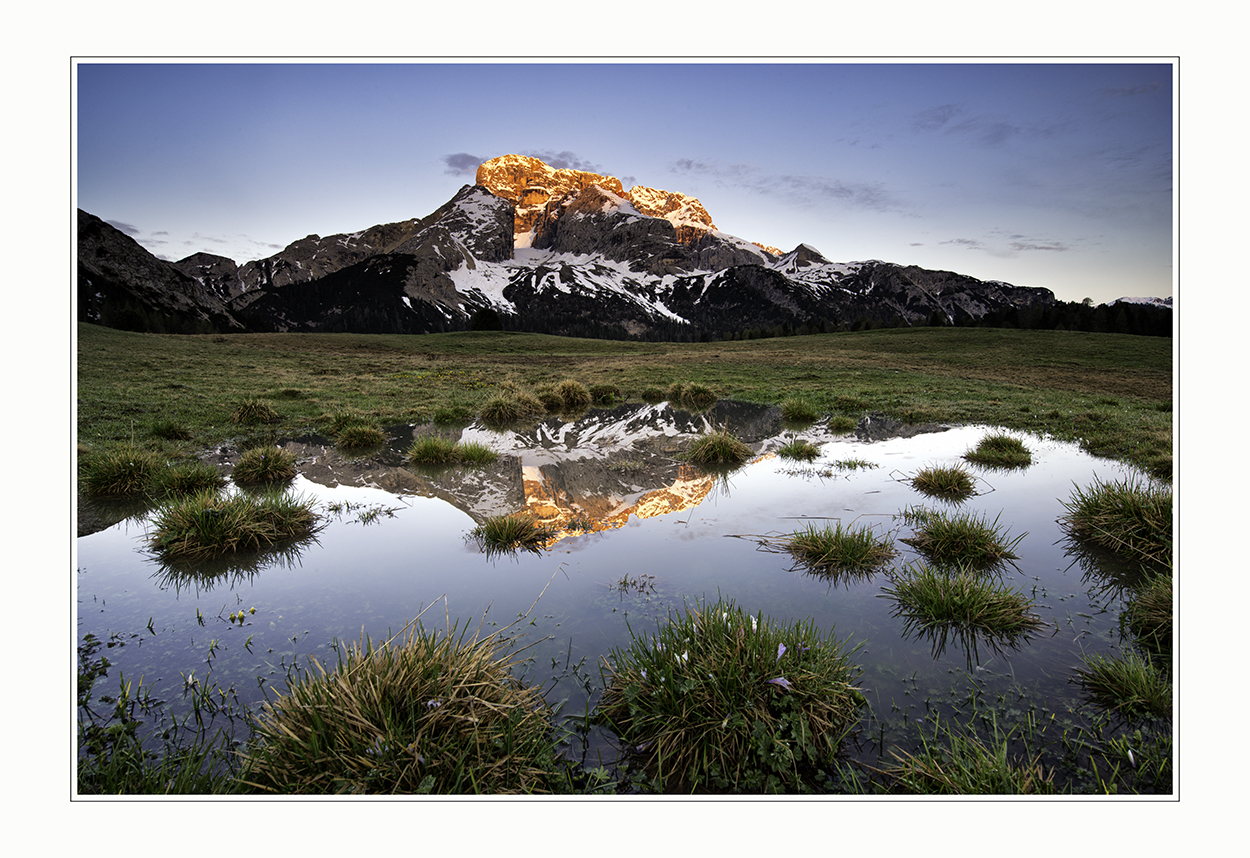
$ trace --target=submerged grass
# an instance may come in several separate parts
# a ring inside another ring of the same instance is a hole
[[[1027,634],[1045,627],[1045,623],[1033,613],[1034,603],[1020,591],[1014,590],[995,578],[988,578],[972,569],[960,568],[948,570],[923,566],[908,569],[893,578],[891,584],[882,588],[882,596],[896,602],[896,613],[922,625],[946,627],[955,630],[984,632],[988,635],[1009,638]]]
[[[283,541],[309,536],[317,530],[318,518],[310,501],[287,494],[250,495],[242,493],[224,496],[214,491],[205,491],[168,501],[156,511],[149,543],[154,550],[167,559],[200,559],[220,556],[238,551],[264,548]]]
[[[810,620],[789,624],[751,615],[729,600],[696,603],[649,635],[632,632],[629,646],[611,650],[602,667],[605,688],[598,709],[599,719],[620,737],[629,757],[668,791],[775,793],[812,790],[822,783],[821,766],[833,760],[865,701],[853,684],[860,673],[844,644],[817,631]]]
[[[511,673],[512,663],[498,634],[484,638],[451,628],[443,633],[421,629],[414,623],[393,639],[375,645],[367,636],[340,649],[336,666],[330,671],[314,660],[317,673],[309,673],[261,711],[253,743],[245,750],[241,780],[262,791],[283,794],[490,794],[548,792],[557,769],[551,712],[537,689],[523,686]]]
[[[1069,500],[1062,502],[1067,514],[1058,520],[1076,538],[1098,545],[1129,558],[1165,565],[1172,564],[1172,491],[1170,486],[1144,483],[1133,479],[1109,482],[1096,481],[1090,488],[1076,487]]]

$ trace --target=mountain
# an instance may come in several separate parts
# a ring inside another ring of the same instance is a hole
[[[421,333],[465,329],[484,310],[497,315],[506,329],[610,338],[659,339],[715,338],[776,329],[826,330],[862,324],[961,324],[990,314],[1054,305],[1051,291],[877,261],[834,263],[805,243],[786,254],[720,231],[699,199],[640,185],[626,190],[616,177],[551,167],[531,156],[507,155],[482,163],[475,181],[430,215],[335,236],[309,235],[270,257],[238,266],[224,257],[198,253],[172,264],[157,260],[124,235],[83,211],[79,216],[79,319],[139,329],[196,332],[215,330]]]
[[[1106,303],[1112,305],[1120,303],[1146,305],[1170,310],[1173,309],[1173,298],[1170,296],[1166,298],[1150,297],[1122,297]]]

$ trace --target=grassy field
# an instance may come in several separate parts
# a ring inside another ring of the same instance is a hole
[[[137,334],[80,323],[77,342],[77,427],[80,452],[131,439],[172,456],[185,456],[227,439],[327,427],[335,414],[350,410],[388,424],[471,417],[505,383],[533,390],[571,378],[587,385],[615,383],[629,400],[639,400],[642,389],[686,381],[707,385],[721,397],[775,405],[799,395],[823,413],[857,418],[870,410],[909,422],[987,423],[1079,441],[1090,452],[1131,462],[1156,477],[1170,478],[1172,470],[1172,339],[1072,332],[955,328],[898,329],[705,344],[635,343],[496,332],[406,335],[310,334],[167,335]],[[231,418],[240,402],[260,398],[278,412],[278,421],[258,427],[240,425]]]

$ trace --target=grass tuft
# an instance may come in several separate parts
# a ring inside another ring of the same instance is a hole
[[[120,497],[140,495],[151,491],[165,464],[160,455],[131,443],[121,443],[88,455],[84,458],[80,470],[80,485],[88,495]]]
[[[892,754],[899,764],[886,768],[883,773],[890,781],[890,792],[929,795],[1017,795],[1054,794],[1053,771],[1047,772],[1038,759],[1022,763],[1013,763],[1008,754],[1008,736],[1002,735],[994,721],[992,739],[988,745],[974,735],[955,733],[935,723],[933,740],[922,733],[922,748],[916,753]]]
[[[287,450],[275,447],[256,447],[243,452],[234,466],[232,476],[236,483],[245,484],[272,483],[285,482],[294,478],[297,472],[295,455]]]
[[[978,444],[976,448],[965,453],[963,458],[968,461],[988,467],[1009,469],[1026,467],[1032,463],[1031,453],[1021,440],[1012,436],[1000,433],[985,437]]]
[[[243,425],[253,425],[273,423],[279,419],[279,414],[265,402],[259,399],[253,398],[240,402],[233,411],[232,418],[234,422]]]
[[[841,642],[821,636],[810,620],[787,625],[749,614],[729,600],[696,604],[647,635],[632,634],[629,646],[612,649],[602,665],[605,688],[598,709],[600,720],[620,737],[629,756],[668,790],[766,793],[808,790],[821,781],[821,767],[835,758],[865,699],[852,684],[860,673]]]
[[[742,465],[754,455],[751,448],[731,434],[726,428],[703,435],[690,444],[686,454],[689,461],[699,465]]]
[[[1143,484],[1130,478],[1119,482],[1097,482],[1087,490],[1077,487],[1068,501],[1062,502],[1067,514],[1058,521],[1077,538],[1105,548],[1127,557],[1168,565],[1172,563],[1172,491],[1170,487],[1157,484]]]
[[[910,482],[915,489],[928,496],[959,503],[975,495],[975,478],[963,467],[958,465],[950,466],[931,465],[918,471]]]
[[[568,413],[580,412],[588,408],[592,402],[592,395],[585,385],[575,379],[566,379],[557,384],[553,392],[560,405],[559,410]]]
[[[338,447],[347,450],[362,450],[380,447],[386,443],[387,437],[380,427],[371,423],[360,422],[347,425],[338,434],[335,440]]]
[[[665,395],[667,400],[683,408],[693,411],[700,411],[711,407],[718,400],[716,395],[708,386],[694,382],[678,382],[670,385]]]
[[[486,401],[481,408],[478,415],[483,424],[494,427],[505,427],[534,420],[542,416],[546,410],[542,402],[535,395],[519,390],[511,390],[497,394]]]
[[[943,565],[961,565],[979,569],[985,569],[1019,557],[1013,550],[1027,534],[1022,534],[1009,541],[1000,530],[997,517],[992,523],[984,516],[979,517],[969,512],[954,514],[920,508],[908,508],[898,516],[915,528],[913,537],[903,539],[935,563]]]
[[[191,463],[184,463],[173,466],[160,475],[158,483],[162,492],[169,495],[183,495],[194,494],[205,491],[214,491],[225,486],[228,481],[217,467],[199,461]]]
[[[982,632],[992,637],[1012,638],[1030,633],[1044,627],[1045,623],[1031,611],[1035,604],[1021,592],[1010,589],[1001,581],[983,576],[971,569],[959,568],[950,571],[924,566],[896,576],[890,585],[883,588],[882,596],[896,602],[896,613],[923,626],[937,626],[959,631]]]
[[[1166,654],[1171,652],[1173,625],[1173,576],[1170,570],[1167,574],[1158,574],[1151,576],[1126,605],[1123,617],[1131,633],[1146,650],[1153,653]]]
[[[526,512],[487,517],[483,522],[470,532],[470,536],[477,542],[479,549],[490,555],[502,553],[513,553],[521,549],[538,555],[558,534],[554,528],[539,522]]]
[[[408,460],[414,464],[425,465],[467,464],[487,464],[497,460],[498,454],[488,446],[479,442],[455,442],[449,439],[437,436],[424,436],[415,440],[408,450]]]
[[[784,458],[813,462],[819,455],[819,447],[806,439],[797,439],[787,443],[778,449],[778,455]]]
[[[186,441],[192,438],[192,432],[181,422],[171,419],[162,419],[154,422],[149,428],[149,436],[174,441]]]
[[[798,397],[791,397],[782,401],[780,407],[782,420],[793,423],[812,423],[818,419],[819,413],[815,407],[805,399]]]
[[[158,510],[154,518],[150,545],[166,559],[206,559],[244,550],[261,549],[282,541],[309,536],[316,530],[318,517],[313,511],[311,502],[288,494],[269,494],[258,496],[240,493],[222,497],[217,491],[205,491],[170,500]]]
[[[256,739],[244,754],[241,779],[263,792],[286,794],[491,794],[549,792],[557,766],[552,738],[552,713],[537,689],[523,686],[511,673],[512,664],[498,635],[482,639],[451,629],[442,634],[409,624],[400,636],[376,645],[367,637],[340,649],[337,667],[328,671],[315,659],[316,673],[308,672],[283,695],[265,705],[257,722]]]
[[[613,384],[595,384],[590,386],[589,391],[591,397],[594,404],[601,407],[609,407],[624,401],[624,396],[620,386]]]
[[[794,532],[785,542],[786,548],[800,562],[816,570],[841,571],[866,571],[880,568],[888,563],[898,554],[890,540],[878,539],[868,527],[854,529],[838,523],[819,529],[810,524],[805,530]]]
[[[1171,713],[1172,699],[1172,684],[1170,676],[1152,662],[1135,652],[1129,652],[1117,658],[1103,655],[1082,656],[1083,667],[1077,668],[1075,677],[1072,681],[1079,685],[1093,703],[1104,708],[1116,710],[1128,717],[1152,716],[1161,717]]]

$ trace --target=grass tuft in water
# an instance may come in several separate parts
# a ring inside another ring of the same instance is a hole
[[[232,476],[235,482],[241,484],[275,483],[291,481],[297,474],[296,457],[291,451],[275,447],[256,447],[243,452],[234,466]]]
[[[481,639],[450,628],[446,633],[421,629],[413,623],[394,639],[375,645],[368,637],[340,648],[337,666],[328,671],[314,659],[316,673],[308,672],[283,695],[264,706],[257,723],[255,740],[245,752],[241,780],[262,791],[283,794],[493,794],[548,792],[557,769],[551,712],[537,689],[523,686],[512,674],[512,661],[498,635]]]
[[[536,554],[540,553],[557,534],[555,529],[538,521],[526,512],[487,517],[483,522],[470,532],[470,536],[477,542],[479,549],[489,554],[513,552],[523,550]]]
[[[455,442],[449,439],[437,436],[424,436],[415,440],[408,450],[409,461],[415,464],[426,465],[467,464],[487,464],[497,460],[498,454],[488,446],[479,442]]]
[[[954,502],[966,500],[975,494],[975,478],[963,467],[958,465],[950,466],[931,465],[918,471],[910,482],[915,489],[928,496]]]
[[[1172,648],[1173,616],[1173,576],[1170,570],[1165,574],[1152,575],[1137,591],[1125,607],[1123,618],[1131,633],[1146,650],[1152,653],[1165,654],[1170,653]]]
[[[985,437],[978,444],[976,448],[965,453],[963,458],[968,461],[989,467],[1006,469],[1026,467],[1032,463],[1031,453],[1019,438],[1000,433]]]
[[[335,440],[338,447],[345,450],[364,450],[380,447],[386,443],[387,437],[380,427],[373,423],[359,422],[348,424],[338,433]]]
[[[534,395],[524,391],[514,389],[497,394],[488,399],[480,409],[478,417],[484,424],[494,427],[505,427],[534,420],[542,416],[546,410],[542,402]]]
[[[1118,482],[1097,482],[1090,488],[1077,487],[1068,501],[1062,502],[1067,514],[1058,520],[1075,537],[1131,558],[1167,565],[1172,563],[1172,491],[1170,487],[1157,484],[1143,484],[1137,480],[1128,479]]]
[[[725,429],[716,431],[708,433],[696,439],[690,444],[686,455],[690,462],[700,465],[742,465],[754,455],[752,449]]]
[[[287,494],[267,494],[258,496],[247,494],[221,495],[211,490],[170,500],[159,508],[154,518],[150,545],[163,556],[170,559],[202,559],[220,556],[238,551],[264,548],[282,541],[309,536],[316,530],[318,519],[310,501]]]
[[[133,443],[120,443],[97,452],[86,455],[81,463],[79,477],[81,487],[88,495],[120,497],[141,495],[149,492],[165,466],[164,458]]]
[[[819,457],[819,447],[806,439],[797,439],[787,443],[778,449],[778,455],[784,458],[811,462]]]
[[[624,396],[620,386],[613,384],[601,384],[590,385],[589,392],[594,404],[601,407],[609,407],[624,401]]]
[[[557,384],[552,392],[559,403],[559,410],[566,413],[575,413],[586,409],[592,404],[592,395],[585,385],[575,379],[566,379]]]
[[[865,571],[879,568],[887,564],[898,554],[890,540],[878,538],[869,527],[858,528],[844,527],[840,521],[831,526],[820,528],[810,524],[805,530],[794,532],[785,542],[786,549],[801,563],[818,570],[851,571]]]
[[[711,407],[718,400],[716,395],[708,386],[695,382],[678,382],[669,386],[666,395],[667,399],[683,408],[693,411],[700,411]]]
[[[232,420],[236,423],[243,425],[253,425],[273,423],[279,419],[279,415],[268,403],[256,398],[241,401],[235,408],[232,415]]]
[[[1170,676],[1162,669],[1136,652],[1131,651],[1118,657],[1100,655],[1082,655],[1083,667],[1077,668],[1075,677],[1072,681],[1079,685],[1093,703],[1104,708],[1113,709],[1130,718],[1143,716],[1160,717],[1171,714],[1172,698],[1172,684]]]
[[[1011,638],[1029,633],[1044,627],[1045,623],[1033,613],[1034,603],[1020,591],[1012,590],[996,578],[988,578],[971,569],[961,568],[946,570],[923,566],[917,569],[911,568],[893,578],[891,584],[882,588],[882,596],[896,602],[896,613],[924,626],[939,626],[961,631],[979,631],[991,636]]]
[[[979,569],[989,568],[1007,561],[1019,559],[1013,550],[1027,534],[1022,534],[1009,541],[1000,530],[997,518],[991,522],[986,517],[967,512],[955,514],[913,507],[903,511],[898,517],[915,528],[913,537],[903,539],[935,563],[943,565],[959,565]]]
[[[600,720],[620,738],[629,757],[668,791],[769,793],[811,790],[822,781],[821,767],[835,758],[865,699],[853,684],[860,672],[842,643],[820,634],[810,620],[787,624],[749,614],[729,600],[697,604],[657,628],[653,635],[632,634],[628,647],[612,649],[602,665],[605,688],[598,709]]]

